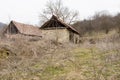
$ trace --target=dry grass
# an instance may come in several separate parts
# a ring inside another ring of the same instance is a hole
[[[120,43],[120,39],[119,35],[111,35],[111,36],[100,39],[96,39],[96,37],[92,37],[88,38],[85,42],[76,45],[71,43],[67,43],[61,44],[62,43],[57,43],[57,45],[55,41],[35,40],[27,39],[1,39],[0,42],[0,80],[120,80]],[[94,43],[90,43],[89,39],[94,39],[92,40],[96,42]]]

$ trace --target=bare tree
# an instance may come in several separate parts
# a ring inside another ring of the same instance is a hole
[[[115,23],[115,25],[118,31],[119,34],[120,32],[120,13],[119,13],[114,17]]]
[[[63,21],[69,24],[74,23],[78,18],[78,13],[79,15],[78,11],[69,10],[69,8],[65,7],[63,4],[62,0],[58,0],[54,1],[55,0],[49,0],[46,5],[46,7],[40,15],[40,23],[47,21],[52,15],[55,15],[56,16]]]

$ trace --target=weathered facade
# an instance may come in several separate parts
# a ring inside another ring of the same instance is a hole
[[[27,36],[36,36],[41,37],[41,32],[39,28],[34,26],[21,23],[13,21],[12,20],[6,29],[5,28],[4,34],[7,35],[12,35],[19,34]]]
[[[69,25],[66,24],[60,20],[55,16],[53,15],[51,19],[42,25],[40,28],[42,32],[43,38],[50,40],[55,40],[59,42],[68,42],[79,43],[79,38],[80,36],[78,31]]]

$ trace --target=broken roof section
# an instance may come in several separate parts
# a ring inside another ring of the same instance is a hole
[[[65,28],[78,34],[80,33],[76,30],[76,29],[69,25],[60,20],[54,15],[53,15],[50,20],[49,20],[43,24],[40,28],[41,29],[61,29]]]

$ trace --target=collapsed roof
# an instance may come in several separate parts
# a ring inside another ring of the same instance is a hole
[[[54,15],[53,15],[50,20],[49,20],[43,24],[40,28],[41,29],[61,29],[65,28],[78,34],[80,33],[76,30],[76,29],[69,25],[60,20]]]

